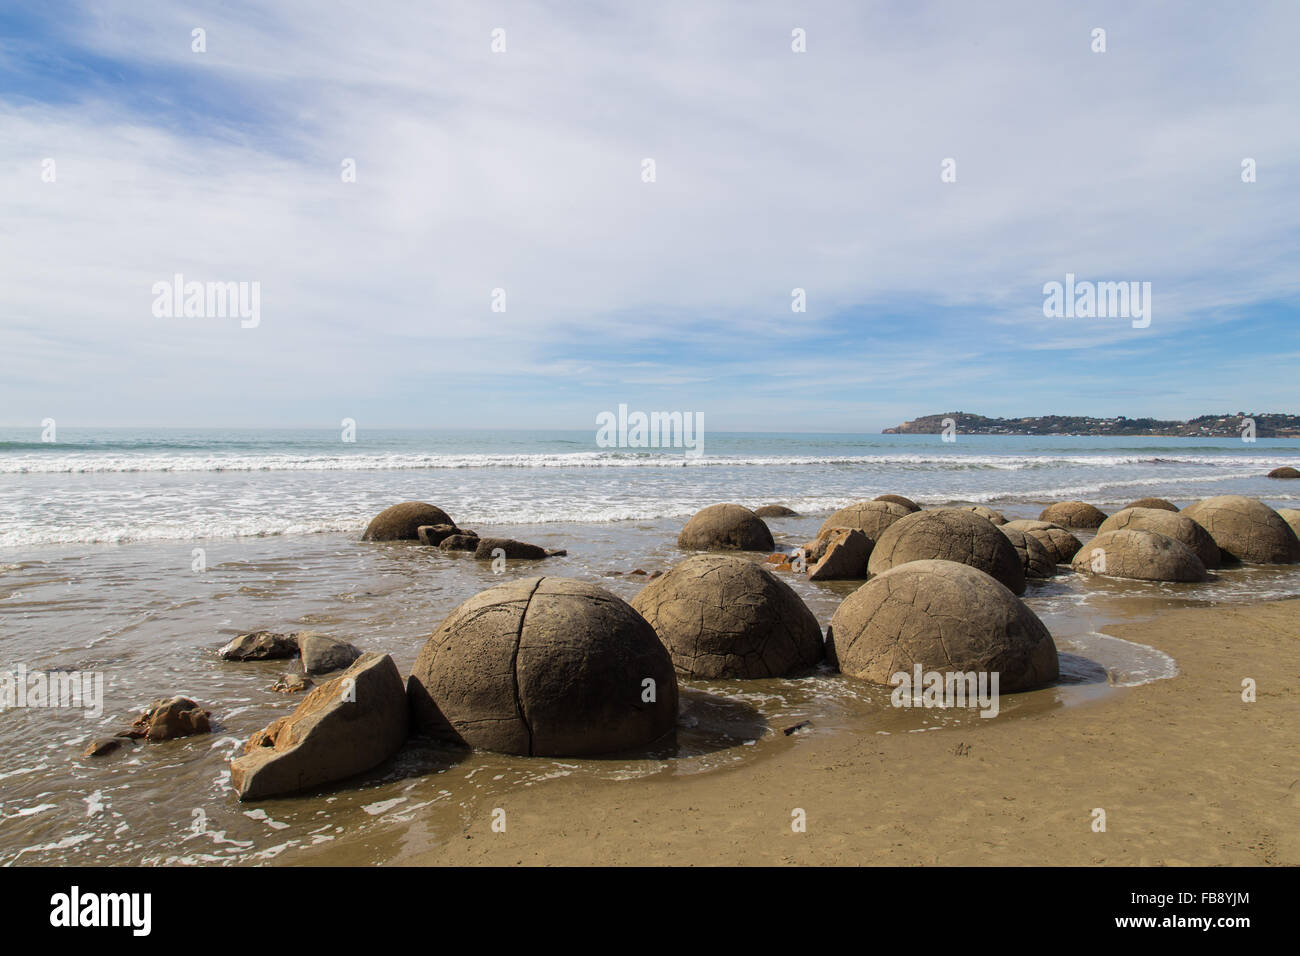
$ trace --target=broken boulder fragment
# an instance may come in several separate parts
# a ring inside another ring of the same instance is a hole
[[[242,661],[279,659],[296,657],[299,652],[298,641],[296,635],[277,633],[266,631],[257,631],[239,635],[221,648],[218,653],[222,660]]]

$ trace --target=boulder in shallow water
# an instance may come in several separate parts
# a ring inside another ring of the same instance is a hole
[[[754,514],[760,518],[779,517],[789,517],[798,516],[798,513],[792,509],[782,505],[771,504],[771,505],[762,506],[754,510]]]
[[[872,500],[884,502],[890,502],[902,505],[910,512],[913,512],[921,510],[920,506],[911,499],[904,496],[893,494],[883,494],[878,496]]]
[[[449,535],[440,541],[438,548],[443,551],[462,551],[473,552],[478,548],[479,537],[475,534],[467,533]]]
[[[1079,540],[1067,530],[1051,523],[1032,519],[1015,519],[1000,527],[1004,530],[1018,530],[1031,535],[1044,545],[1054,564],[1070,563],[1081,546]]]
[[[1236,561],[1272,564],[1285,564],[1300,561],[1300,539],[1283,518],[1274,510],[1256,499],[1237,495],[1223,495],[1205,499],[1188,506],[1181,513],[1203,527],[1213,538],[1221,553]]]
[[[1012,544],[1015,549],[1024,569],[1026,578],[1043,579],[1054,576],[1056,561],[1045,545],[1030,532],[1004,526],[999,528]]]
[[[475,560],[491,560],[498,556],[495,552],[499,551],[506,559],[522,559],[529,560],[561,555],[563,552],[549,550],[539,546],[505,538],[480,538],[474,553]]]
[[[1284,466],[1271,470],[1266,477],[1277,479],[1295,479],[1300,478],[1300,470],[1290,466]]]
[[[940,560],[918,560],[899,565],[874,577],[847,598],[835,613],[827,633],[827,652],[843,673],[886,686],[896,672],[910,673],[917,664],[925,671],[998,674],[1000,692],[1028,689],[1057,679],[1059,667],[1057,651],[1050,634],[1038,617],[1006,587],[983,571],[966,564]]]
[[[1020,558],[1006,535],[989,521],[971,512],[957,509],[936,509],[913,513],[898,520],[883,533],[872,552],[868,567],[871,574],[879,574],[910,561],[934,559],[964,563],[990,574],[1018,595],[1024,592],[1025,572]]]
[[[706,679],[779,677],[814,667],[823,657],[823,639],[819,623],[795,591],[763,566],[748,559],[722,555],[698,555],[687,559],[647,586],[632,600],[632,607],[645,618],[668,651],[678,676]]]
[[[223,660],[242,661],[295,658],[299,653],[297,635],[259,631],[239,635],[221,648],[218,653]]]
[[[290,694],[303,692],[314,686],[314,682],[303,674],[292,673],[281,676],[272,687],[274,692]]]
[[[1125,529],[1102,532],[1081,548],[1071,564],[1077,572],[1140,580],[1175,582],[1196,582],[1205,580],[1208,576],[1205,566],[1193,551],[1180,541],[1152,531]]]
[[[122,739],[117,737],[93,739],[82,753],[82,757],[98,757],[107,755],[116,751],[121,747]]]
[[[1207,569],[1216,568],[1220,565],[1220,551],[1210,534],[1192,519],[1178,512],[1171,512],[1161,509],[1129,508],[1112,515],[1098,528],[1098,534],[1124,529],[1150,531],[1180,541],[1195,553]]]
[[[451,517],[440,508],[423,502],[405,502],[386,509],[372,519],[363,535],[364,541],[418,540],[419,527],[444,524],[455,525]]]
[[[874,544],[889,526],[901,518],[912,513],[903,505],[894,502],[880,501],[861,501],[839,509],[824,521],[818,532],[819,536],[832,528],[853,528],[862,532]]]
[[[192,735],[209,733],[211,729],[209,712],[189,698],[177,696],[169,699],[156,699],[133,723],[131,728],[119,735],[133,739],[144,738],[151,741],[169,740]]]
[[[436,524],[434,525],[421,525],[417,530],[417,536],[421,544],[428,546],[438,546],[444,538],[463,533],[460,529],[451,524]]]
[[[1297,535],[1300,536],[1300,509],[1278,509],[1277,513],[1282,517]]]
[[[536,756],[584,756],[642,748],[674,732],[679,692],[671,658],[646,620],[624,601],[597,585],[560,577],[535,577],[505,582],[472,597],[456,608],[431,636],[419,654],[406,688],[419,732],[486,750]]]
[[[677,546],[684,550],[715,551],[735,550],[750,551],[772,551],[774,544],[770,531],[762,519],[748,509],[736,504],[717,504],[705,508],[695,514],[683,528],[678,537]]]
[[[298,635],[304,670],[307,675],[318,675],[348,668],[363,654],[359,648],[345,641],[322,634],[311,632],[304,632]]]
[[[365,654],[342,674],[312,690],[289,716],[280,718],[250,738],[242,755],[230,761],[231,781],[241,800],[255,800],[291,793],[348,778],[373,768],[396,753],[407,736],[409,709],[401,676],[389,655]]]
[[[1066,501],[1049,505],[1040,515],[1040,520],[1067,528],[1094,529],[1100,526],[1108,516],[1093,505],[1080,501]]]
[[[867,567],[873,544],[864,533],[855,528],[831,528],[821,535],[816,543],[821,551],[817,562],[809,565],[807,570],[809,581],[866,579],[868,573]]]

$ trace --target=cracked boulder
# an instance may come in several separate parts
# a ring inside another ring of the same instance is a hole
[[[1040,520],[1067,528],[1094,529],[1100,526],[1106,519],[1107,515],[1092,505],[1081,501],[1066,501],[1049,505],[1040,515]]]
[[[650,625],[629,604],[597,585],[550,575],[512,581],[488,589],[462,603],[441,624],[422,648],[406,686],[417,731],[484,750],[535,756],[587,756],[642,748],[673,732],[676,723],[678,691],[672,660]]]
[[[697,555],[685,560],[648,585],[632,600],[632,607],[643,616],[668,650],[678,676],[701,679],[778,677],[813,668],[823,657],[823,639],[819,623],[795,591],[763,566],[748,559],[721,555]]]
[[[1016,519],[1000,527],[1002,531],[1013,530],[1022,531],[1036,538],[1046,549],[1054,564],[1070,563],[1081,546],[1079,540],[1067,530],[1048,522],[1030,519]]]
[[[1256,499],[1237,495],[1223,495],[1205,499],[1188,506],[1181,513],[1207,530],[1221,551],[1231,559],[1249,563],[1283,564],[1300,561],[1300,540],[1283,517],[1271,508]]]
[[[1056,680],[1059,668],[1057,650],[1045,625],[1015,594],[990,575],[966,564],[941,560],[919,560],[900,565],[873,578],[847,598],[836,611],[827,634],[827,654],[845,674],[887,686],[892,676],[920,665],[924,671],[998,674],[999,692],[1027,689]]]
[[[1114,577],[1142,580],[1176,582],[1198,582],[1207,579],[1206,568],[1198,556],[1182,542],[1156,532],[1132,529],[1102,531],[1078,552],[1071,565],[1076,571]]]
[[[774,542],[770,531],[762,519],[745,507],[735,504],[717,504],[702,509],[690,519],[679,534],[677,545],[684,550],[713,551],[733,550],[770,552],[774,547]]]
[[[986,506],[977,504],[961,505],[955,506],[957,510],[964,510],[972,512],[998,526],[1006,524],[1007,520],[1004,515],[997,511]]]
[[[875,501],[896,503],[906,507],[909,513],[921,510],[920,506],[911,499],[904,496],[893,494],[883,494],[876,497]]]
[[[874,544],[893,523],[912,513],[906,506],[895,502],[878,500],[858,502],[836,511],[823,523],[818,532],[819,536],[833,528],[852,528],[861,531]]]
[[[1054,576],[1057,562],[1047,548],[1037,537],[1026,531],[1001,526],[999,530],[1007,537],[1015,549],[1024,569],[1026,578],[1042,579]]]
[[[405,502],[386,509],[372,519],[363,535],[365,541],[418,540],[420,526],[456,525],[449,515],[438,507],[422,502]]]
[[[1175,505],[1165,499],[1152,497],[1146,497],[1133,502],[1126,506],[1124,510],[1136,508],[1148,508],[1174,512],[1181,510]]]
[[[877,541],[868,564],[869,573],[876,575],[909,562],[934,559],[967,564],[993,576],[1018,595],[1025,591],[1025,571],[1020,558],[1006,535],[989,521],[971,512],[958,509],[936,509],[913,513],[894,522]]]
[[[863,532],[853,528],[834,528],[826,530],[813,544],[818,550],[818,558],[807,566],[808,580],[818,581],[827,580],[850,580],[865,579],[868,575],[867,566],[872,547],[872,543]]]
[[[347,668],[362,655],[360,649],[348,642],[322,634],[313,632],[303,632],[298,635],[298,640],[301,651],[304,672],[308,675],[319,675]]]
[[[399,750],[407,736],[409,711],[402,678],[390,656],[372,653],[363,655],[343,674],[314,688],[289,716],[280,718],[251,736],[242,754],[230,762],[231,780],[240,800],[254,800],[291,793],[341,780],[374,768]]]
[[[1300,536],[1300,509],[1278,509],[1277,513],[1281,516],[1298,536]]]
[[[239,635],[218,650],[219,657],[224,660],[241,661],[280,659],[296,657],[299,653],[297,635],[260,631]]]
[[[1220,561],[1220,551],[1210,534],[1192,519],[1181,513],[1152,508],[1127,508],[1109,517],[1098,529],[1098,535],[1106,532],[1126,529],[1154,532],[1181,542],[1193,551],[1207,569],[1219,567]]]

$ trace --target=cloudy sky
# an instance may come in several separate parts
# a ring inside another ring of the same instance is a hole
[[[472,3],[124,2],[6,4],[0,18],[0,424],[248,426],[378,426],[591,428],[597,412],[618,406],[703,412],[712,430],[869,431],[932,411],[1192,416],[1211,411],[1300,411],[1300,69],[1295,65],[1300,3],[1280,2],[841,2]],[[1148,329],[1117,318],[1044,318],[1043,283],[1079,279],[1151,282],[1155,301]],[[238,318],[155,316],[153,285],[181,273],[187,281],[260,283],[260,325],[243,329]],[[807,312],[791,311],[793,289],[806,290]],[[956,182],[941,181],[944,159],[956,160]],[[1257,182],[1241,181],[1245,158],[1255,160]],[[806,31],[806,53],[792,51],[793,30]],[[505,289],[505,312],[492,311],[493,289]],[[1094,52],[1093,29],[1105,29],[1106,52]],[[355,160],[356,182],[344,182],[344,160]]]

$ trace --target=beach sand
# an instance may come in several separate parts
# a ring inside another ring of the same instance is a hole
[[[346,840],[299,860],[306,863],[384,862],[425,865],[651,864],[1256,865],[1300,865],[1300,761],[1296,760],[1300,709],[1300,600],[1173,611],[1147,623],[1107,628],[1116,636],[1156,646],[1178,660],[1177,677],[1121,690],[1095,702],[927,732],[880,735],[867,726],[856,732],[807,736],[769,757],[706,773],[668,774],[628,782],[567,776],[502,796],[507,830],[493,833],[490,805],[465,815],[463,832],[433,841],[409,830],[398,845],[352,845]],[[1242,702],[1242,680],[1256,680],[1258,701]],[[792,832],[793,809],[806,810],[807,832]],[[1106,832],[1093,831],[1093,808],[1106,811]]]

